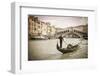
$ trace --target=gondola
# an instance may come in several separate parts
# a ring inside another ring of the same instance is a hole
[[[57,46],[57,50],[63,53],[63,54],[75,51],[78,49],[79,45],[77,44],[73,46],[71,44],[67,44],[69,45],[65,48],[60,48],[57,42],[56,48]]]

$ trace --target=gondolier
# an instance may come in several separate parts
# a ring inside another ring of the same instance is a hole
[[[63,39],[62,34],[60,37],[59,35],[60,44],[60,48],[62,48],[62,43]]]
[[[79,45],[81,42],[73,46],[72,44],[68,44],[65,42],[63,37],[61,36],[63,35],[59,36],[60,46],[58,45],[58,41],[56,47],[58,51],[62,52],[63,54],[75,51],[79,48]],[[63,40],[67,45],[67,47],[63,48],[62,49],[62,44]]]

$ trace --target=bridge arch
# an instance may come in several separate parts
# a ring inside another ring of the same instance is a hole
[[[83,32],[81,32],[77,30],[67,30],[69,29],[62,31],[57,33],[55,36],[57,38],[62,35],[64,37],[74,37],[79,38],[83,38],[84,35]]]
[[[81,36],[80,34],[75,32],[73,32],[69,33],[63,34],[63,37],[69,37],[74,38],[74,37],[78,38],[82,38],[82,34]]]

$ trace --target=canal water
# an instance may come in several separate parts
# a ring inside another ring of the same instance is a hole
[[[74,45],[79,44],[79,47],[77,51],[76,49],[76,51],[64,54],[63,54],[59,51],[58,51],[56,47],[57,41],[59,44],[59,40],[57,39],[43,40],[29,40],[28,45],[28,59],[31,60],[45,60],[60,59],[72,59],[83,58],[87,58],[88,56],[88,41],[83,39],[77,38],[66,38],[68,39],[64,38],[63,44],[63,48],[67,47],[68,44],[70,44]]]

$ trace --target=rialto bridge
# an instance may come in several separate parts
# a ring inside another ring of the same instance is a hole
[[[62,35],[62,37],[73,38],[83,38],[87,39],[88,37],[88,33],[86,32],[80,31],[76,29],[67,29],[56,33],[55,36],[57,38]]]

